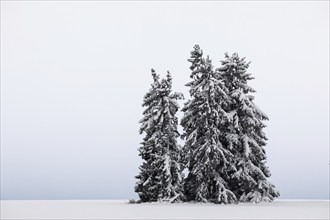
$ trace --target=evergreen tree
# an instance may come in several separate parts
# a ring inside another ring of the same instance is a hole
[[[185,181],[185,193],[187,201],[213,202],[216,203],[231,203],[236,202],[236,198],[228,183],[230,171],[234,169],[232,161],[233,156],[225,143],[226,135],[222,132],[228,122],[228,118],[224,109],[228,104],[226,88],[215,72],[209,57],[203,59],[203,52],[197,44],[191,53],[191,57],[187,60],[191,63],[191,75],[192,81],[185,85],[191,88],[189,89],[191,99],[186,103],[183,109],[184,115],[181,121],[184,130],[183,137],[185,140],[185,144],[183,148],[183,165],[187,168],[189,173]]]
[[[228,95],[230,98],[230,105],[227,105],[225,109],[231,122],[225,130],[228,142],[235,157],[235,171],[231,176],[230,187],[233,191],[240,202],[253,202],[270,201],[279,196],[279,192],[275,190],[275,188],[267,179],[270,175],[270,170],[265,166],[266,155],[264,147],[266,143],[267,138],[262,129],[267,126],[262,122],[269,119],[253,102],[254,98],[251,94],[256,91],[246,83],[253,78],[247,71],[250,63],[246,62],[244,58],[240,58],[236,52],[231,56],[225,54],[225,60],[221,61],[222,66],[216,70],[222,80],[223,79],[226,88],[228,88]]]
[[[179,163],[180,157],[180,148],[176,140],[179,135],[177,128],[178,120],[176,116],[179,106],[176,100],[184,98],[181,93],[172,93],[172,79],[169,71],[165,79],[159,80],[159,75],[152,69],[153,82],[149,91],[144,97],[143,104],[145,108],[143,113],[144,117],[140,121],[141,125],[140,130],[140,134],[145,133],[142,145],[139,149],[139,155],[143,158],[143,163],[140,167],[140,174],[135,177],[139,180],[135,186],[135,190],[139,195],[141,202],[165,201],[174,202],[183,200],[183,193],[181,168]]]

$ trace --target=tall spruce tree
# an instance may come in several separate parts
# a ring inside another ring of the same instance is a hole
[[[265,166],[266,153],[264,148],[267,138],[262,129],[267,126],[262,122],[269,119],[253,102],[254,98],[251,94],[256,91],[247,84],[253,77],[247,71],[250,63],[246,62],[244,58],[240,58],[236,52],[231,56],[225,53],[225,60],[221,61],[222,66],[216,70],[228,90],[228,95],[230,99],[230,105],[226,106],[225,110],[231,122],[225,130],[228,142],[235,157],[235,167],[236,171],[232,173],[230,183],[230,188],[235,194],[237,198],[240,202],[253,202],[270,201],[279,196],[279,192],[275,188],[267,179],[270,175],[270,170]]]
[[[136,183],[135,190],[138,194],[141,202],[167,201],[172,202],[182,201],[183,197],[183,192],[181,167],[179,163],[180,157],[180,148],[177,142],[177,138],[179,134],[177,130],[178,119],[175,115],[180,107],[176,100],[183,98],[183,95],[179,93],[172,93],[172,79],[169,71],[165,79],[160,80],[156,72],[152,69],[153,82],[149,91],[144,97],[143,104],[145,108],[143,113],[144,117],[140,121],[141,125],[140,130],[140,134],[145,133],[142,145],[139,149],[139,155],[143,158],[143,163],[140,167],[140,173],[136,177],[139,181]]]
[[[228,104],[228,100],[226,88],[223,82],[218,78],[217,74],[214,70],[210,58],[203,58],[203,52],[197,44],[191,53],[191,57],[187,60],[191,63],[190,69],[192,70],[190,77],[192,81],[185,85],[191,88],[189,89],[191,99],[186,103],[183,109],[184,115],[181,121],[184,130],[183,137],[185,140],[185,144],[183,148],[183,164],[188,170],[188,175],[185,181],[185,193],[187,201],[192,201],[222,203],[231,203],[236,202],[236,197],[228,184],[230,172],[234,169],[233,156],[225,143],[226,136],[223,131],[228,122],[228,118],[224,109]]]

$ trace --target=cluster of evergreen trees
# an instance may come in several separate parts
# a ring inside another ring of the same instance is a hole
[[[251,94],[256,91],[246,83],[253,78],[247,71],[249,63],[235,53],[230,57],[227,53],[219,68],[214,68],[209,57],[204,57],[203,52],[197,44],[190,56],[191,81],[187,84],[191,98],[183,107],[184,116],[181,120],[183,131],[182,137],[185,142],[183,148],[177,143],[177,139],[180,135],[177,129],[178,121],[176,114],[180,107],[176,101],[183,98],[182,93],[172,93],[172,79],[169,71],[166,78],[160,80],[159,75],[152,69],[153,82],[149,91],[144,98],[143,105],[145,109],[143,113],[144,117],[140,121],[141,125],[140,132],[145,134],[139,153],[143,160],[135,189],[140,198],[140,202],[166,201],[173,202],[188,201],[222,203],[252,202],[271,201],[280,194],[267,179],[270,175],[270,170],[265,166],[266,154],[264,148],[267,138],[263,130],[266,125],[262,122],[269,119],[253,102],[254,98]],[[185,179],[183,173],[184,168],[189,171]]]

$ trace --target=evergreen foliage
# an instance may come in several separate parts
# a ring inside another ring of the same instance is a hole
[[[186,102],[182,110],[184,114],[181,120],[183,131],[182,137],[185,141],[183,148],[178,145],[177,140],[179,134],[177,130],[178,120],[175,115],[180,107],[175,100],[183,99],[183,95],[179,93],[172,93],[172,79],[169,72],[165,79],[160,80],[158,75],[152,70],[153,82],[149,91],[144,98],[143,105],[145,109],[143,113],[144,117],[140,121],[141,125],[140,132],[145,134],[139,153],[143,160],[135,189],[140,198],[140,202],[167,201],[173,202],[186,201],[221,203],[225,204],[243,202],[271,202],[280,194],[268,180],[271,174],[266,164],[266,154],[265,149],[267,138],[263,130],[266,126],[263,121],[268,120],[267,115],[260,110],[254,102],[254,97],[252,93],[257,92],[247,83],[254,78],[247,72],[250,63],[239,57],[237,52],[230,56],[226,53],[220,67],[215,70],[209,57],[204,57],[203,52],[197,44],[190,56],[191,81],[185,85],[189,87],[191,99]],[[188,169],[188,175],[183,181],[182,168]]]
[[[270,201],[279,196],[279,192],[275,190],[275,186],[266,180],[270,175],[270,170],[265,166],[266,154],[264,147],[266,144],[267,138],[262,129],[267,126],[262,122],[268,119],[267,115],[260,110],[253,102],[254,98],[251,94],[256,91],[247,84],[253,77],[247,71],[250,63],[246,62],[244,58],[240,58],[236,52],[231,56],[225,53],[225,60],[221,61],[221,67],[216,70],[220,77],[224,82],[228,92],[228,96],[230,100],[230,104],[225,109],[231,122],[226,131],[230,146],[235,157],[235,167],[236,171],[231,176],[230,187],[233,191],[240,202],[253,202]]]
[[[142,145],[139,149],[139,155],[143,158],[143,163],[140,167],[140,173],[136,177],[138,181],[135,186],[135,190],[138,194],[141,202],[167,201],[172,202],[182,201],[183,197],[183,193],[181,167],[179,163],[180,157],[180,148],[176,140],[179,135],[177,128],[178,120],[176,116],[179,106],[176,100],[184,98],[181,93],[172,93],[172,79],[169,71],[165,79],[160,80],[156,72],[152,69],[153,82],[149,91],[144,97],[143,106],[145,109],[143,113],[144,117],[140,121],[141,125],[140,130],[140,134],[145,134]]]
[[[236,202],[236,197],[230,189],[228,183],[230,171],[234,169],[233,164],[233,155],[224,143],[226,137],[224,131],[228,122],[228,118],[224,108],[229,104],[227,94],[226,88],[222,80],[218,78],[216,73],[209,58],[204,58],[202,50],[197,44],[191,54],[189,61],[192,64],[190,68],[192,72],[190,76],[193,80],[185,85],[190,87],[190,95],[192,99],[186,103],[183,109],[184,115],[181,121],[184,130],[183,137],[185,140],[185,144],[183,148],[183,163],[189,172],[185,182],[185,188],[186,200],[191,201],[225,203],[231,203]]]

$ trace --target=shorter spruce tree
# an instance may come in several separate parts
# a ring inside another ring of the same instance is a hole
[[[176,115],[179,108],[177,101],[179,99],[183,99],[182,93],[172,93],[172,79],[169,71],[165,79],[160,80],[158,74],[152,69],[153,82],[150,89],[144,97],[142,106],[146,108],[143,113],[144,117],[140,121],[141,125],[140,130],[140,134],[145,134],[139,150],[139,156],[143,158],[143,163],[140,167],[140,173],[136,177],[138,181],[135,186],[135,190],[138,194],[141,202],[149,202],[162,201],[177,202],[183,200],[183,192],[181,167],[179,163],[180,157],[180,147],[177,142],[179,135],[177,128],[178,122]]]

